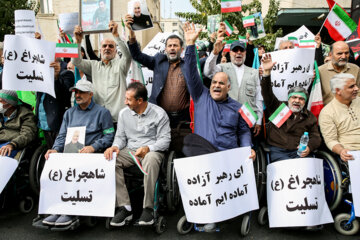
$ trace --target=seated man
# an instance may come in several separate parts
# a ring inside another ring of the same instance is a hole
[[[294,158],[298,158],[297,151],[301,137],[305,132],[309,132],[309,141],[306,149],[302,152],[301,157],[305,157],[320,146],[321,140],[317,124],[317,119],[311,112],[304,108],[308,95],[307,91],[301,87],[294,87],[288,91],[288,100],[287,104],[292,112],[290,116],[279,128],[270,121],[267,125],[267,141],[270,145],[270,156],[271,162]],[[273,114],[279,107],[282,103],[277,99],[272,90],[270,73],[275,63],[272,62],[271,55],[267,54],[261,58],[264,71],[263,78],[261,82],[261,86],[264,102],[270,114]]]
[[[0,155],[5,156],[11,156],[13,159],[18,151],[19,150],[24,148],[36,139],[37,133],[37,128],[36,123],[35,116],[27,104],[19,105],[18,97],[16,91],[6,90],[0,90],[0,126],[1,124],[0,133]]]
[[[154,223],[154,218],[153,214],[155,185],[157,180],[161,163],[164,158],[164,153],[168,148],[171,140],[169,119],[166,113],[162,108],[147,101],[147,91],[145,86],[137,81],[128,85],[125,96],[125,103],[128,107],[120,111],[118,120],[118,124],[114,142],[112,147],[107,149],[104,154],[106,159],[111,159],[114,151],[117,155],[116,164],[116,202],[117,210],[115,215],[110,222],[110,226],[123,226],[128,221],[132,220],[132,211],[129,196],[125,184],[123,169],[131,166],[135,164],[130,152],[140,161],[144,171],[149,174],[144,175],[144,190],[143,211],[139,220],[139,225],[150,225]]]
[[[319,125],[326,144],[329,149],[340,156],[343,161],[352,160],[353,156],[347,152],[352,150],[356,151],[360,150],[360,97],[357,96],[359,88],[356,84],[356,78],[351,74],[341,73],[332,77],[330,81],[331,90],[334,95],[334,97],[322,110],[319,117]]]
[[[94,103],[92,99],[93,95],[93,86],[91,82],[84,80],[79,80],[74,87],[70,88],[70,91],[75,91],[75,96],[77,105],[69,109],[65,112],[59,133],[52,148],[45,153],[45,158],[48,160],[50,153],[63,152],[64,148],[67,131],[67,128],[72,127],[77,127],[86,126],[85,145],[78,153],[88,153],[101,152],[107,147],[111,146],[114,136],[114,131],[112,119],[110,111],[101,106]],[[76,220],[76,216],[58,215],[51,215],[44,219],[42,223],[52,226],[65,226],[69,225]]]

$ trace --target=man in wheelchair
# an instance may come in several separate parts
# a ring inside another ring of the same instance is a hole
[[[62,152],[64,151],[65,140],[67,132],[67,128],[74,127],[86,126],[85,145],[78,153],[88,153],[101,152],[107,147],[111,146],[114,136],[114,131],[112,119],[110,112],[105,108],[97,104],[96,105],[92,99],[93,93],[93,87],[92,83],[86,80],[79,80],[74,87],[70,88],[70,91],[75,91],[75,96],[77,105],[69,109],[65,112],[59,133],[52,148],[45,153],[45,158],[48,159],[51,153]],[[43,220],[42,223],[49,226],[64,227],[71,225],[78,218],[75,216],[61,215],[50,215]]]
[[[0,92],[0,122],[1,126],[0,131],[0,154],[3,156],[9,156],[14,158],[18,151],[24,148],[34,141],[37,135],[37,128],[34,114],[31,110],[30,106],[19,101],[16,91],[6,90],[1,89]]]
[[[301,87],[292,87],[288,93],[288,100],[287,105],[291,111],[291,114],[280,127],[271,122],[267,123],[267,142],[270,146],[270,156],[271,162],[288,159],[298,158],[297,151],[301,137],[305,132],[309,132],[309,141],[305,150],[301,153],[301,157],[306,157],[313,151],[319,147],[321,143],[321,139],[317,124],[317,119],[311,112],[304,108],[308,95],[307,91]],[[283,103],[273,94],[271,83],[271,70],[275,64],[271,59],[271,55],[267,54],[262,59],[262,64],[264,71],[263,77],[261,84],[262,93],[265,105],[270,114],[273,114],[279,107]]]
[[[340,73],[334,76],[330,81],[331,91],[335,96],[322,110],[319,117],[319,123],[322,135],[327,146],[330,150],[338,155],[344,161],[353,160],[353,156],[347,152],[353,150],[355,151],[360,150],[360,97],[357,96],[359,88],[356,84],[356,78],[351,74]]]
[[[125,183],[123,169],[131,166],[137,164],[144,174],[144,191],[143,210],[138,223],[140,225],[152,225],[154,222],[153,210],[154,206],[154,194],[155,186],[159,173],[161,163],[164,158],[164,153],[168,148],[171,140],[169,119],[165,111],[158,106],[148,102],[146,88],[142,83],[135,82],[128,85],[125,96],[125,103],[128,107],[121,110],[118,119],[118,124],[113,146],[107,149],[104,154],[106,159],[111,159],[114,151],[117,155],[116,164],[116,205],[117,207],[115,216],[111,220],[110,225],[118,227],[123,225],[132,220],[133,217],[129,195]]]

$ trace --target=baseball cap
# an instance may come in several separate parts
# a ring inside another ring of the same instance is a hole
[[[75,86],[70,88],[69,91],[74,91],[72,90],[77,89],[84,92],[93,92],[93,87],[92,83],[84,79],[82,79],[78,81]]]
[[[230,47],[230,49],[232,52],[235,47],[239,47],[243,49],[244,50],[246,50],[245,43],[240,41],[236,41],[232,42],[232,43]]]

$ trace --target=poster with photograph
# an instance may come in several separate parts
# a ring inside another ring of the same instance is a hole
[[[86,33],[90,33],[109,32],[109,23],[112,18],[112,0],[80,0],[80,17],[79,21],[84,32]]]
[[[212,33],[217,31],[219,27],[219,25],[221,21],[221,15],[219,14],[217,15],[209,15],[207,19],[207,29],[209,34],[213,34]]]
[[[153,23],[148,10],[147,6],[146,1],[142,0],[133,0],[128,3],[128,14],[130,14],[131,15],[133,19],[133,23],[131,24],[132,30],[136,31],[150,29],[148,28],[153,28]]]
[[[72,127],[67,129],[66,139],[65,140],[64,153],[79,153],[79,152],[85,145],[86,126],[81,126],[83,127]]]
[[[265,30],[264,27],[263,19],[261,15],[261,12],[259,12],[252,15],[254,18],[254,24],[251,26],[247,28],[247,31],[250,35],[250,40],[254,40],[262,38],[266,36]]]

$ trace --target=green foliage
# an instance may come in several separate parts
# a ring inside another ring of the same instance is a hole
[[[183,18],[187,21],[192,22],[206,26],[207,24],[207,16],[212,15],[221,14],[221,9],[220,0],[190,0],[190,2],[197,11],[197,13],[190,13],[176,12],[175,15],[181,18]],[[277,19],[277,16],[279,8],[279,1],[275,0],[270,0],[268,12],[264,19],[264,26],[266,34],[266,37],[254,41],[254,45],[260,44],[264,45],[268,52],[272,50],[275,43],[276,38],[282,36],[282,29],[278,29],[275,33],[273,27]],[[222,20],[227,20],[231,24],[237,27],[240,35],[245,36],[246,31],[242,24],[242,18],[249,15],[257,12],[261,12],[262,5],[259,0],[253,0],[251,3],[242,5],[242,11],[233,13],[222,13]],[[232,34],[231,36],[227,37],[227,40],[233,39],[237,38],[236,34]],[[203,33],[200,37],[203,38],[207,37],[207,35]]]
[[[0,9],[0,41],[3,41],[6,34],[14,34],[15,31],[14,26],[14,11],[20,9],[27,9],[34,10],[36,15],[39,10],[40,5],[38,4],[36,0],[1,0]]]

